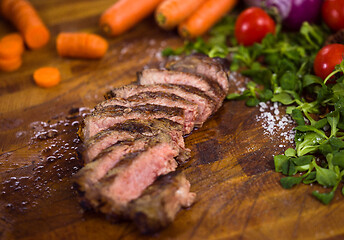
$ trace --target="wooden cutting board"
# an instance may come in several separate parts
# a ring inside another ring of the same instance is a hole
[[[191,190],[197,194],[197,200],[191,208],[180,211],[173,224],[153,236],[140,234],[130,222],[110,223],[102,215],[83,211],[79,205],[77,194],[72,187],[73,175],[84,164],[77,154],[80,143],[76,134],[82,115],[100,101],[107,90],[127,84],[136,80],[136,72],[147,66],[157,66],[164,60],[159,52],[167,46],[180,47],[183,42],[176,33],[160,30],[154,23],[154,19],[150,17],[125,34],[115,38],[108,38],[110,49],[102,60],[87,60],[61,59],[56,53],[54,40],[59,31],[80,31],[100,33],[97,24],[100,14],[115,1],[108,0],[91,1],[87,0],[56,0],[42,1],[36,0],[32,2],[51,31],[52,38],[48,46],[36,51],[25,51],[23,58],[23,67],[12,73],[0,73],[0,239],[7,239],[153,239],[344,239],[344,199],[338,192],[330,206],[324,206],[311,196],[311,192],[317,189],[323,191],[321,187],[301,185],[290,190],[285,190],[279,185],[280,174],[274,172],[273,155],[279,154],[292,145],[290,134],[293,126],[289,118],[285,116],[283,108],[270,104],[250,109],[241,101],[224,102],[223,107],[201,127],[185,138],[186,144],[193,152],[190,161],[181,167],[192,184]],[[32,73],[36,68],[47,65],[59,67],[63,79],[59,86],[49,89],[42,89],[36,86],[32,79]],[[244,80],[232,74],[231,91],[235,91],[242,86]],[[0,35],[15,31],[8,22],[0,21]]]

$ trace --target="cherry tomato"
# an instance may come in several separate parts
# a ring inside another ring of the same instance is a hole
[[[320,49],[316,56],[314,62],[314,66],[313,64],[315,74],[323,79],[324,79],[334,70],[336,65],[340,64],[344,57],[344,45],[342,44],[330,44]]]
[[[323,2],[322,9],[322,17],[325,22],[332,30],[337,31],[341,29],[344,29],[344,0],[326,0]]]
[[[239,15],[235,24],[235,36],[239,44],[246,46],[250,46],[256,42],[260,42],[268,33],[275,33],[275,23],[271,17],[262,9],[257,7],[252,7],[245,10]]]

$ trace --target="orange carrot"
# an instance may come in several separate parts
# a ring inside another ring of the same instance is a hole
[[[196,1],[192,0],[165,0],[158,6],[155,12],[155,17],[157,24],[161,27],[166,30],[171,29],[175,27],[193,13],[200,5],[206,1],[204,0],[200,0]]]
[[[26,0],[2,0],[1,5],[1,12],[4,17],[15,25],[15,26],[20,32],[29,48],[33,49],[37,49],[42,47],[46,45],[50,39],[50,35],[49,31],[42,21],[37,12],[31,4],[31,3]]]
[[[22,60],[21,56],[13,56],[15,57],[5,58],[0,58],[0,69],[1,71],[10,72],[17,70],[22,64]]]
[[[110,36],[113,36],[121,34],[132,27],[136,24],[141,20],[149,15],[154,12],[155,9],[162,0],[119,0],[109,8],[101,15],[100,22],[100,26],[103,31]]]
[[[4,37],[0,39],[0,58],[8,58],[21,56],[24,50],[24,45],[23,40],[20,34],[16,33],[11,33],[13,34],[8,34],[4,36]]]
[[[63,57],[81,58],[94,59],[100,58],[104,56],[108,48],[108,44],[105,39],[95,34],[87,33],[60,33],[57,37],[56,41],[57,51],[60,56]]]
[[[195,12],[178,26],[178,30],[180,35],[187,38],[194,38],[203,34],[209,30],[212,26],[234,7],[238,0],[206,0]]]
[[[57,68],[53,67],[42,67],[34,71],[33,78],[36,84],[41,87],[46,88],[52,87],[57,85],[61,80],[61,77],[60,72]]]

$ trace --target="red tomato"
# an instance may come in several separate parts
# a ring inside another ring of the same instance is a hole
[[[323,2],[322,9],[322,17],[325,22],[332,30],[337,31],[341,29],[344,29],[344,0],[326,0]]]
[[[262,9],[257,7],[251,7],[242,12],[238,17],[235,26],[235,36],[239,44],[247,46],[254,44],[255,42],[259,42],[269,33],[275,33],[275,23],[271,17]]]
[[[342,44],[330,44],[320,49],[316,56],[314,62],[314,66],[313,64],[315,74],[323,79],[324,79],[334,70],[336,65],[340,64],[344,57],[344,45]]]

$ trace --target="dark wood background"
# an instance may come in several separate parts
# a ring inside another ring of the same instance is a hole
[[[313,190],[325,190],[317,186],[299,186],[291,190],[283,190],[279,183],[280,174],[274,172],[273,155],[281,153],[292,144],[286,135],[293,127],[290,123],[283,127],[284,108],[265,110],[261,107],[249,108],[242,102],[224,102],[223,107],[199,129],[192,132],[185,140],[192,153],[190,161],[182,168],[192,185],[191,190],[197,193],[197,200],[191,208],[180,211],[174,223],[154,236],[141,236],[133,225],[127,222],[116,224],[108,222],[104,216],[88,212],[83,212],[78,202],[78,197],[72,186],[73,175],[83,164],[76,153],[80,143],[76,134],[82,115],[103,99],[102,95],[109,89],[127,84],[136,80],[136,72],[148,66],[155,66],[164,61],[159,52],[166,46],[181,46],[183,42],[174,31],[167,32],[159,29],[151,16],[126,34],[108,39],[110,46],[109,51],[102,60],[61,59],[56,53],[54,41],[59,31],[80,31],[100,33],[97,24],[100,14],[114,2],[110,0],[51,0],[47,1],[31,0],[51,31],[52,37],[47,47],[34,51],[27,50],[23,56],[23,66],[13,73],[0,73],[0,239],[7,239],[171,239],[344,239],[344,199],[338,192],[330,206],[324,206],[310,195]],[[47,89],[37,88],[32,79],[34,69],[46,65],[59,67],[62,74],[62,82],[56,87]],[[2,20],[0,24],[0,36],[15,30],[10,24]],[[244,83],[234,75],[231,90],[235,91]],[[269,131],[271,127],[275,127],[274,131]],[[273,121],[267,119],[271,115]]]

